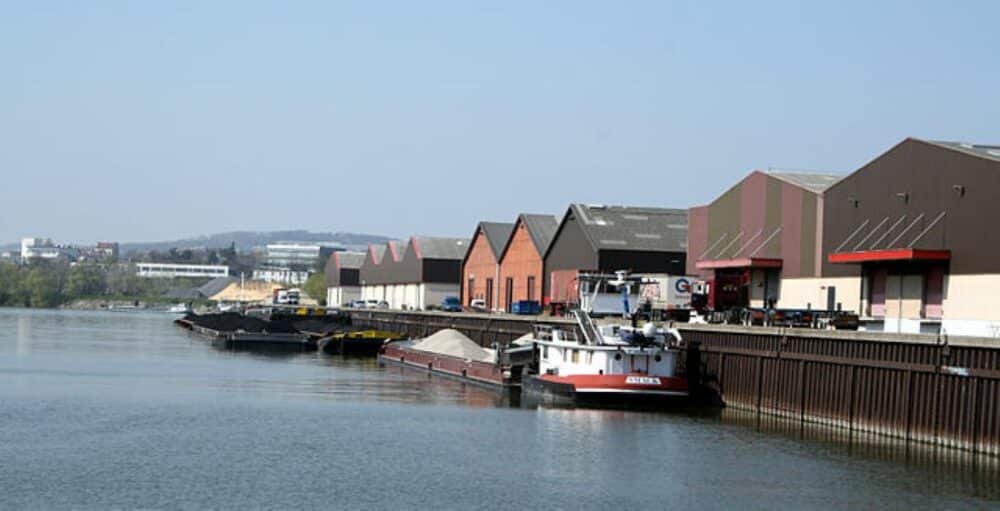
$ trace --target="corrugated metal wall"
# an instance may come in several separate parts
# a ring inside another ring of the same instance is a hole
[[[705,331],[684,329],[685,340],[701,342],[707,373],[715,376],[722,396],[727,405],[801,420],[980,452],[1000,454],[1000,423],[997,407],[1000,396],[1000,349],[982,347],[851,339],[768,333]]]

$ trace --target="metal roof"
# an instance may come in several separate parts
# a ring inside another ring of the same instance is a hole
[[[393,261],[398,262],[402,260],[405,254],[406,247],[406,243],[404,241],[396,240],[389,240],[386,244],[387,249],[391,249],[390,254],[392,255]]]
[[[773,171],[769,170],[764,173],[770,176],[815,193],[821,193],[840,180],[844,176],[835,174],[825,173],[788,172],[780,171]]]
[[[545,254],[558,228],[559,222],[559,218],[553,215],[535,214],[521,214],[520,219],[525,226],[539,254]]]
[[[494,222],[480,222],[479,227],[483,232],[496,259],[498,260],[505,244],[513,231],[514,224],[510,223]]]
[[[334,255],[336,256],[340,268],[353,269],[359,269],[365,260],[367,254],[356,252],[336,252]]]
[[[369,247],[369,251],[373,257],[373,262],[376,264],[380,264],[384,256],[387,246],[386,244],[370,244]]]
[[[642,251],[687,252],[688,212],[684,209],[573,204],[570,207],[578,219],[581,227],[597,250],[623,250]]]
[[[420,258],[425,259],[449,259],[462,260],[467,250],[470,243],[468,239],[431,237],[414,236],[410,241],[415,244],[416,251]]]
[[[972,155],[989,159],[996,161],[1000,161],[1000,145],[995,145],[975,144],[963,142],[924,140],[924,142],[931,144],[966,153]]]

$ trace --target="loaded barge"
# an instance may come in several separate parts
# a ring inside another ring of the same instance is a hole
[[[294,351],[315,351],[317,342],[302,334],[290,332],[269,332],[265,330],[258,332],[250,332],[242,330],[229,331],[216,329],[200,325],[189,317],[174,320],[176,324],[206,337],[214,347],[230,350]]]
[[[318,341],[318,348],[324,353],[329,355],[378,356],[385,342],[402,340],[406,337],[393,332],[375,330],[361,330],[359,331],[342,332],[322,337]]]
[[[532,359],[533,346],[514,346],[497,350],[483,348],[457,330],[445,329],[420,340],[414,340],[391,342],[385,344],[379,356],[379,361],[417,368],[435,373],[459,378],[472,382],[505,388],[520,386],[523,371]]]

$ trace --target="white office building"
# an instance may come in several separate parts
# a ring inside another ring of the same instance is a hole
[[[51,239],[45,238],[24,238],[21,242],[21,259],[25,261],[32,259],[56,259],[63,253],[61,248],[55,245]]]
[[[168,263],[136,263],[137,271],[137,276],[144,278],[177,278],[181,277],[196,278],[212,278],[225,277],[229,275],[229,267],[225,265],[176,264]]]

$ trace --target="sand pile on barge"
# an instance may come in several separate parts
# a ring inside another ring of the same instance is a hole
[[[476,361],[492,363],[495,361],[495,351],[480,347],[477,343],[455,329],[443,329],[415,343],[411,348],[415,350],[423,351]]]

